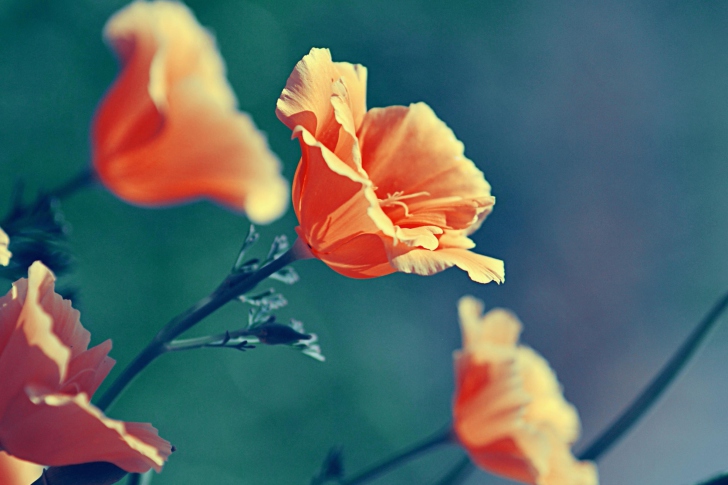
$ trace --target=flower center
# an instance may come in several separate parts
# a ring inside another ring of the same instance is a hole
[[[423,191],[411,194],[405,195],[403,191],[397,191],[392,194],[388,193],[386,199],[379,199],[380,207],[388,207],[399,206],[403,208],[405,217],[410,217],[409,209],[406,203],[401,201],[408,199],[424,196],[428,196],[431,194],[429,192]]]

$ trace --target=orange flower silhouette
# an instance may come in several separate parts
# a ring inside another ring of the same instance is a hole
[[[10,240],[6,233],[0,227],[0,265],[4,266],[8,266],[12,253],[8,249],[9,244]]]
[[[120,60],[121,72],[98,108],[92,128],[93,165],[102,183],[117,196],[131,203],[149,206],[169,205],[200,198],[208,198],[234,209],[245,211],[253,222],[266,223],[278,218],[285,210],[288,199],[288,186],[280,174],[280,164],[249,116],[236,110],[237,100],[225,77],[225,68],[211,35],[199,25],[190,10],[180,3],[168,1],[145,2],[137,1],[112,16],[104,30],[105,37]]]
[[[129,472],[143,473],[154,467],[158,472],[171,452],[170,444],[158,436],[156,429],[146,423],[126,423],[106,417],[88,401],[116,362],[107,355],[112,345],[110,340],[87,350],[91,334],[80,324],[78,311],[54,292],[54,276],[40,261],[29,267],[29,277],[15,282],[10,292],[0,299],[0,450],[23,460],[54,466],[100,461],[110,462]]]
[[[0,451],[0,484],[5,485],[28,485],[34,482],[41,475],[43,468],[39,465],[12,457],[5,453]]]
[[[598,481],[596,469],[592,462],[578,462],[569,450],[580,434],[580,422],[575,408],[565,400],[555,375],[545,359],[530,348],[518,344],[521,325],[515,315],[503,309],[493,309],[483,316],[483,303],[474,298],[465,296],[459,301],[459,311],[463,340],[463,349],[455,353],[456,385],[454,404],[454,429],[460,442],[475,463],[486,470],[513,480],[536,485],[596,485]]]
[[[363,66],[333,61],[328,49],[313,49],[295,67],[277,104],[277,115],[299,141],[303,153],[293,183],[292,194],[294,209],[299,221],[298,234],[310,247],[313,254],[339,273],[354,278],[378,277],[396,271],[430,275],[452,266],[463,268],[476,282],[504,281],[503,261],[470,252],[474,244],[467,236],[478,228],[494,204],[489,185],[474,164],[463,155],[463,145],[425,103],[367,110],[365,100],[367,71]]]

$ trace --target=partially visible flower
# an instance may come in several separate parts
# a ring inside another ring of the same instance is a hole
[[[0,452],[0,484],[5,485],[28,485],[35,481],[42,473],[43,467],[34,463],[21,460],[11,456],[4,452]]]
[[[171,452],[170,444],[158,436],[156,429],[145,423],[126,423],[106,418],[89,400],[115,363],[107,354],[112,347],[109,340],[88,350],[90,335],[80,323],[78,311],[54,292],[54,277],[46,267],[37,261],[29,269],[28,278],[15,282],[10,292],[0,299],[0,450],[21,459],[45,465],[56,466],[102,461],[111,463],[129,472],[143,473],[154,467],[158,472]]]
[[[7,266],[9,263],[12,253],[8,250],[8,246],[10,242],[9,238],[5,232],[0,227],[0,265]]]
[[[298,234],[310,247],[313,254],[339,273],[354,278],[377,277],[397,271],[430,275],[452,266],[464,269],[476,282],[504,281],[503,261],[468,251],[476,245],[467,237],[478,228],[492,209],[495,200],[482,173],[464,154],[464,146],[425,103],[366,110],[366,67],[341,62],[333,63],[328,49],[313,49],[295,67],[277,103],[277,115],[299,141],[303,154],[294,178],[292,194],[294,209],[299,221]]]
[[[493,309],[483,316],[483,303],[474,298],[465,296],[459,301],[459,313],[463,339],[463,349],[455,353],[456,387],[454,406],[454,429],[460,442],[475,463],[486,470],[513,480],[536,485],[596,485],[598,481],[596,467],[590,462],[578,462],[569,449],[580,435],[580,422],[575,408],[565,400],[555,374],[544,358],[530,348],[517,344],[522,325],[513,313],[502,309]]]
[[[181,3],[169,1],[142,2],[137,0],[111,17],[103,33],[121,62],[121,73],[99,106],[92,128],[93,164],[102,183],[117,196],[129,202],[147,206],[169,205],[201,198],[208,198],[236,210],[244,210],[253,222],[266,223],[280,217],[288,204],[288,186],[280,174],[280,164],[249,116],[236,110],[237,100],[225,77],[225,68],[211,35],[199,25],[190,10]]]

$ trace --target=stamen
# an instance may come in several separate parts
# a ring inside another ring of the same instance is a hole
[[[405,217],[410,217],[410,213],[407,204],[400,201],[417,197],[425,196],[429,196],[431,194],[429,192],[423,191],[408,195],[404,195],[404,191],[396,191],[393,195],[388,193],[386,198],[379,200],[381,208],[382,207],[400,206],[404,209]]]

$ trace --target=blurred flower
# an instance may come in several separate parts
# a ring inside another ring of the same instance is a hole
[[[225,68],[211,35],[199,25],[190,10],[181,3],[166,1],[147,2],[137,1],[118,12],[107,23],[103,34],[121,62],[121,73],[99,106],[92,128],[93,164],[102,183],[117,196],[131,203],[149,206],[167,205],[205,197],[237,210],[245,210],[251,220],[265,224],[280,216],[286,208],[289,188],[280,174],[280,164],[249,116],[236,110],[237,100],[225,77]]]
[[[580,422],[575,408],[565,400],[555,374],[544,358],[531,349],[517,343],[522,326],[514,314],[502,309],[494,309],[483,316],[483,303],[474,298],[466,296],[459,301],[459,312],[463,338],[463,349],[455,353],[456,381],[457,385],[454,404],[454,429],[460,442],[475,463],[493,473],[525,483],[541,485],[594,485],[598,483],[596,468],[591,462],[578,462],[569,450],[580,434]]]
[[[0,452],[0,484],[5,485],[28,485],[34,482],[42,473],[43,467],[33,463],[21,460],[11,456],[4,452]]]
[[[12,253],[8,250],[8,246],[10,242],[9,238],[5,232],[0,227],[0,265],[7,266],[9,263]]]
[[[87,350],[91,335],[80,324],[78,311],[72,308],[71,303],[54,293],[54,276],[38,261],[29,268],[28,279],[18,280],[0,302],[0,449],[18,458],[46,465],[56,466],[101,461],[112,463],[129,472],[146,472],[152,467],[159,471],[172,450],[170,444],[158,436],[156,429],[145,423],[126,423],[107,418],[89,402],[91,397],[115,363],[107,355],[112,345],[110,340]]]
[[[478,228],[494,204],[489,185],[474,164],[463,155],[463,145],[425,103],[366,110],[365,98],[367,70],[364,66],[332,62],[328,49],[313,49],[295,67],[277,104],[277,115],[300,142],[302,155],[293,183],[293,205],[300,224],[296,231],[309,245],[313,254],[339,273],[354,278],[378,277],[397,271],[430,275],[452,266],[466,270],[472,279],[479,282],[504,281],[503,261],[469,252],[475,245],[467,236]]]

